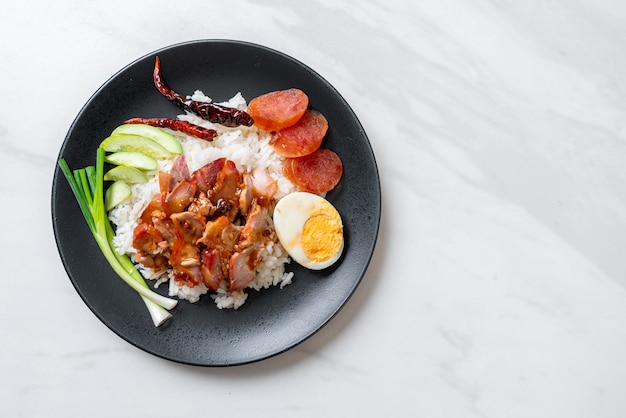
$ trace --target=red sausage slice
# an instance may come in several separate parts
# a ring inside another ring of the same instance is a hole
[[[328,123],[325,117],[321,113],[311,110],[307,110],[301,118],[293,125],[274,133],[272,137],[272,144],[275,150],[279,155],[292,158],[304,156],[310,154],[319,148],[328,129]]]
[[[257,97],[251,100],[248,106],[247,112],[254,120],[254,125],[261,129],[268,131],[278,131],[293,125],[302,117],[308,106],[308,97],[303,91],[293,88],[291,89],[271,92]]]
[[[288,158],[283,161],[283,174],[297,187],[299,191],[303,191],[318,194],[332,190],[340,181],[343,171],[342,163],[340,158],[335,152],[323,148],[319,148],[311,154],[302,157],[292,158]]]

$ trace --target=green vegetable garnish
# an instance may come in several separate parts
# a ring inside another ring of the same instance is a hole
[[[105,193],[105,210],[109,211],[131,197],[132,191],[129,185],[125,181],[121,180],[118,180],[111,184]]]
[[[168,151],[173,154],[182,154],[183,150],[180,143],[175,136],[159,128],[144,124],[123,124],[118,127],[112,132],[111,136],[120,135],[137,135],[148,138],[158,143]]]
[[[142,171],[136,168],[132,167],[124,166],[120,165],[113,168],[106,173],[105,172],[104,179],[106,181],[113,181],[122,180],[128,184],[143,183],[148,182],[148,178],[146,174]]]
[[[172,157],[172,154],[165,148],[157,142],[149,138],[140,135],[124,134],[113,134],[103,140],[100,146],[103,149],[108,152],[139,152],[156,159],[164,159]]]
[[[58,163],[69,184],[92,234],[104,256],[116,273],[131,287],[140,294],[150,313],[155,326],[159,326],[172,316],[168,311],[176,307],[177,301],[163,296],[151,290],[128,256],[119,254],[115,250],[113,244],[114,231],[107,217],[104,196],[104,171],[105,151],[102,147],[97,149],[96,167],[89,167],[72,171],[64,159],[60,159]]]
[[[134,167],[143,170],[157,170],[157,163],[155,159],[140,152],[131,152],[121,151],[119,152],[115,152],[106,156],[104,161],[116,165],[121,165],[129,167]]]

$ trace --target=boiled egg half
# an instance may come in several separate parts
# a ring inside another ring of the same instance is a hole
[[[273,216],[275,230],[281,244],[294,261],[307,268],[314,270],[320,270],[328,267],[335,263],[340,257],[344,247],[343,225],[340,215],[333,205],[325,199],[317,195],[304,192],[294,192],[284,197],[276,204]]]

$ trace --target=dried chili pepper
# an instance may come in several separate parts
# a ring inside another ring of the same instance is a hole
[[[154,83],[158,90],[169,100],[179,105],[184,109],[194,113],[202,118],[211,122],[220,124],[229,127],[236,127],[241,125],[248,126],[252,126],[254,122],[251,116],[244,111],[216,104],[190,100],[175,92],[163,83],[159,58],[157,55],[153,75]]]
[[[201,126],[190,123],[191,122],[170,118],[133,118],[123,122],[126,124],[145,124],[162,128],[167,128],[185,133],[199,138],[204,140],[211,141],[217,136],[217,132],[213,129],[206,128]]]

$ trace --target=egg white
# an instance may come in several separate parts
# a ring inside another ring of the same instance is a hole
[[[340,247],[337,252],[327,259],[322,261],[311,260],[306,254],[302,246],[302,233],[305,222],[319,209],[321,205],[328,204],[329,208],[336,212],[336,209],[325,199],[317,195],[304,192],[296,192],[283,197],[277,204],[274,211],[273,218],[276,234],[281,244],[294,261],[307,268],[314,270],[320,270],[328,267],[335,263],[342,254],[344,246],[343,234]],[[337,214],[341,224],[341,219]]]

